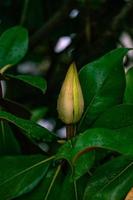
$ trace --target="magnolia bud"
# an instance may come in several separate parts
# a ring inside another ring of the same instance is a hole
[[[75,64],[73,63],[72,63],[69,68],[62,86],[58,99],[57,104],[57,108],[59,116],[60,119],[66,124],[71,124],[75,123],[79,121],[82,115],[84,107],[84,102],[81,88],[80,83],[78,77],[78,75]]]

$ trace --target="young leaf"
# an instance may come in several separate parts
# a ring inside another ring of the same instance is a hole
[[[130,103],[133,104],[133,87],[132,89],[133,85],[133,68],[131,68],[127,71],[126,76],[126,88],[125,93],[124,100],[126,103]]]
[[[1,111],[0,114],[0,119],[5,120],[9,122],[14,124],[15,125],[19,128],[23,130],[25,135],[31,139],[40,140],[47,141],[45,142],[50,142],[56,139],[56,136],[49,131],[45,128],[41,126],[30,120],[27,120],[17,117],[16,116],[11,114],[7,112]]]
[[[120,104],[122,105],[118,105],[113,107],[109,109],[105,112],[96,120],[92,126],[93,127],[102,127],[112,129],[118,129],[126,127],[133,126],[133,105],[129,104],[130,105],[126,104]]]
[[[123,67],[123,60],[124,54],[125,56],[128,51],[128,49],[124,48],[119,48],[110,52],[99,59],[93,62],[88,64],[81,69],[79,73],[79,76],[83,93],[85,105],[85,110],[81,120],[78,127],[78,131],[82,132],[83,131],[90,126],[99,115],[107,109],[114,105],[120,104],[122,102],[124,93],[125,83],[125,75]]]
[[[20,26],[15,26],[17,27],[13,27],[7,30],[1,35],[0,40],[0,68],[1,68],[7,65],[14,65],[20,61],[24,56],[27,50],[28,44],[28,34],[26,29]]]
[[[20,156],[8,157],[10,156],[5,157],[1,157],[0,162],[0,195],[2,200],[12,199],[14,198],[30,191],[37,185],[44,176],[46,173],[50,163],[51,157],[49,158],[45,158],[47,157],[39,155],[35,155],[33,156]]]
[[[20,154],[21,150],[20,152],[20,147],[10,127],[7,122],[3,121],[0,121],[0,155],[13,155]]]
[[[132,186],[133,174],[133,161],[131,158],[127,158],[127,157],[122,156],[117,158],[116,158],[99,167],[94,174],[89,180],[88,182],[88,186],[86,187],[83,200],[112,200],[110,199],[119,200],[123,200],[125,196],[129,190]]]
[[[47,87],[47,83],[46,83],[45,79],[40,76],[25,75],[15,75],[17,76],[13,75],[9,75],[8,73],[7,77],[18,80],[22,81],[32,86],[33,87],[34,87],[40,90],[44,93],[45,93]]]

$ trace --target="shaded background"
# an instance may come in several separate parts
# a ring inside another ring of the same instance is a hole
[[[61,0],[56,1],[48,0],[0,0],[0,34],[5,30],[13,26],[21,25],[28,29],[29,35],[29,49],[24,59],[12,71],[12,73],[17,74],[17,73],[26,74],[40,75],[44,76],[47,81],[47,86],[48,86],[46,94],[44,95],[32,88],[28,87],[22,83],[14,81],[10,81],[6,86],[5,95],[9,98],[23,104],[31,109],[31,110],[39,113],[40,119],[48,119],[57,130],[61,125],[56,112],[56,103],[58,94],[63,80],[68,67],[71,62],[75,60],[78,70],[87,63],[103,55],[107,52],[119,46],[133,47],[133,40],[132,42],[133,34],[133,0]],[[133,57],[131,52],[125,61],[125,66],[132,66]],[[45,121],[45,125],[47,126],[47,121]],[[53,126],[48,128],[52,130]],[[44,123],[41,120],[40,123]]]

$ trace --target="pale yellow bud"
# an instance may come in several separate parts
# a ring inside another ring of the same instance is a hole
[[[57,104],[57,108],[59,116],[60,119],[66,124],[71,124],[75,123],[79,121],[82,115],[84,107],[84,102],[81,88],[76,67],[74,63],[72,63],[69,68],[62,86],[58,99]]]

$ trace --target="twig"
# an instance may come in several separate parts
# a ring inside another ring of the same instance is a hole
[[[123,7],[119,13],[118,12],[118,16],[117,14],[112,21],[110,28],[107,30],[105,32],[103,36],[103,40],[107,39],[113,36],[117,37],[117,33],[119,33],[118,31],[123,29],[123,28],[122,24],[125,19],[133,8],[133,1],[129,1],[129,3],[128,1],[124,7],[123,5]]]
[[[115,17],[112,24],[112,30],[115,30],[113,31],[120,29],[118,28],[122,25],[121,24],[125,18],[133,8],[133,1],[130,1],[126,3],[126,4],[122,9],[118,15],[116,16]]]

